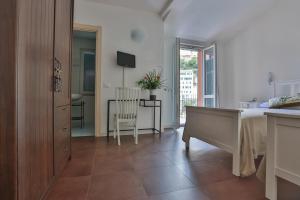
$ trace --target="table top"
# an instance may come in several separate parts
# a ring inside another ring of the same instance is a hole
[[[280,109],[276,109],[272,110],[272,109],[265,112],[265,115],[277,117],[286,118],[291,118],[300,119],[300,111],[298,110],[294,110]]]

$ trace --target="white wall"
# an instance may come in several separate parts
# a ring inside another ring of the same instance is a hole
[[[76,0],[75,3],[75,22],[85,24],[100,26],[102,27],[102,39],[101,82],[102,86],[101,90],[101,107],[102,111],[101,122],[101,130],[102,134],[106,134],[106,118],[107,100],[113,98],[114,98],[114,87],[121,86],[122,82],[122,68],[116,65],[116,54],[117,50],[128,52],[136,55],[136,69],[127,69],[126,74],[127,86],[134,86],[136,81],[144,76],[148,72],[155,68],[159,67],[159,69],[163,68],[164,40],[163,22],[158,15],[148,12],[137,11],[124,8],[86,1]],[[140,127],[152,127],[152,113],[147,109],[141,108],[141,114]],[[130,35],[132,29],[138,29],[144,32],[144,40],[140,43],[132,41]],[[169,124],[169,111],[164,108],[163,111],[163,124]],[[168,95],[163,92],[159,92],[164,100],[163,104],[166,105],[170,101]],[[143,97],[148,98],[148,93],[144,92]]]
[[[218,42],[219,74],[220,98],[221,106],[238,106],[238,102],[242,100],[249,100],[256,96],[260,100],[266,99],[272,96],[272,87],[268,85],[267,80],[268,72],[273,72],[275,76],[276,80],[287,80],[300,79],[300,11],[299,13],[300,4],[300,0],[279,0],[267,13],[255,19],[252,24],[231,39],[223,40]]]

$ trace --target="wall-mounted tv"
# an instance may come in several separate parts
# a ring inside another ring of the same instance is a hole
[[[131,68],[135,68],[136,67],[135,60],[135,55],[133,55],[126,53],[118,51],[117,52],[117,64],[120,66]]]

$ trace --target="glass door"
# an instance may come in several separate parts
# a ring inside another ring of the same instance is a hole
[[[213,45],[203,50],[203,105],[206,107],[215,107],[216,105],[216,54],[215,45]]]
[[[180,48],[180,83],[179,81],[180,87],[180,106],[179,110],[180,114],[180,125],[183,126],[186,120],[186,106],[199,106],[199,102],[201,102],[202,97],[198,98],[202,91],[198,91],[199,87],[198,81],[202,79],[202,74],[199,78],[199,76],[202,66],[202,60],[198,60],[202,58],[202,50],[198,48],[193,47],[187,48],[186,46]]]
[[[179,42],[176,42],[176,71],[174,71],[175,88],[174,90],[176,103],[174,103],[176,112],[176,125],[180,126],[184,126],[186,121],[186,106],[193,106],[216,107],[217,103],[217,87],[216,72],[217,74],[216,65],[216,46],[212,45],[206,48],[199,46],[187,45],[183,45]]]

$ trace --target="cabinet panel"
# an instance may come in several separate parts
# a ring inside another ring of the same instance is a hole
[[[70,100],[71,96],[70,91],[71,91],[70,84],[71,56],[72,26],[73,28],[72,19],[72,15],[73,13],[71,9],[73,5],[72,0],[56,0],[55,23],[55,46],[54,55],[57,60],[60,64],[62,68],[62,92],[55,92],[55,107],[70,104]]]
[[[59,175],[62,170],[64,167],[69,157],[70,153],[70,106],[64,106],[55,109],[55,113],[54,134],[54,142],[55,140],[54,147],[54,157],[55,175]]]
[[[55,109],[54,116],[55,114],[54,127],[54,158],[55,174],[56,176],[60,174],[60,173],[64,167],[70,155],[70,135],[71,137],[70,130],[70,106],[62,106],[64,107],[59,107]]]
[[[0,75],[2,81],[1,88],[0,106],[1,110],[0,119],[0,200],[36,200],[43,199],[55,179],[54,150],[58,148],[62,152],[60,161],[66,161],[70,154],[70,110],[68,106],[64,115],[55,122],[54,107],[53,77],[54,53],[62,63],[65,72],[63,78],[65,83],[62,94],[56,104],[60,106],[70,104],[70,78],[71,32],[73,0],[7,0],[1,2],[0,12],[1,17],[0,26],[0,35],[2,39],[0,47],[0,58],[1,62]],[[54,122],[61,128],[56,133],[62,132],[54,136]],[[58,6],[57,13],[55,9],[56,2]],[[56,40],[57,48],[53,48]],[[55,33],[55,27],[59,30]],[[57,139],[57,144],[53,139]]]
[[[67,106],[63,106],[61,107],[55,108],[55,113],[54,111],[55,116],[54,123],[54,130],[57,130],[67,126],[69,127],[70,125],[70,107],[68,104]]]
[[[53,73],[53,46],[54,36],[53,32],[54,24],[54,8],[55,0],[32,0],[24,1],[18,0],[18,12],[17,57],[17,78],[18,108],[17,112],[18,134],[18,200],[38,200],[45,194],[54,178],[53,157],[53,91],[52,87]]]
[[[15,50],[16,42],[14,34],[16,30],[16,0],[11,0],[9,1],[1,1],[0,12],[1,13],[0,32],[1,43],[0,48],[0,58],[1,62],[0,69],[0,81],[1,79],[0,89],[1,93],[0,98],[0,170],[0,196],[2,200],[14,200],[17,196],[15,192],[17,188],[17,175],[16,168],[17,158],[16,125],[16,94],[14,91],[16,87],[16,63],[15,58],[16,54]]]
[[[71,132],[70,127],[71,121],[70,112],[71,90],[70,80],[71,78],[71,44],[72,40],[73,16],[73,0],[56,0],[55,23],[55,31],[54,54],[55,58],[58,63],[61,67],[62,71],[61,76],[62,83],[61,92],[54,92],[54,105],[55,109],[54,114],[54,159],[55,175],[58,176],[61,172],[67,161],[70,156],[70,146]]]

